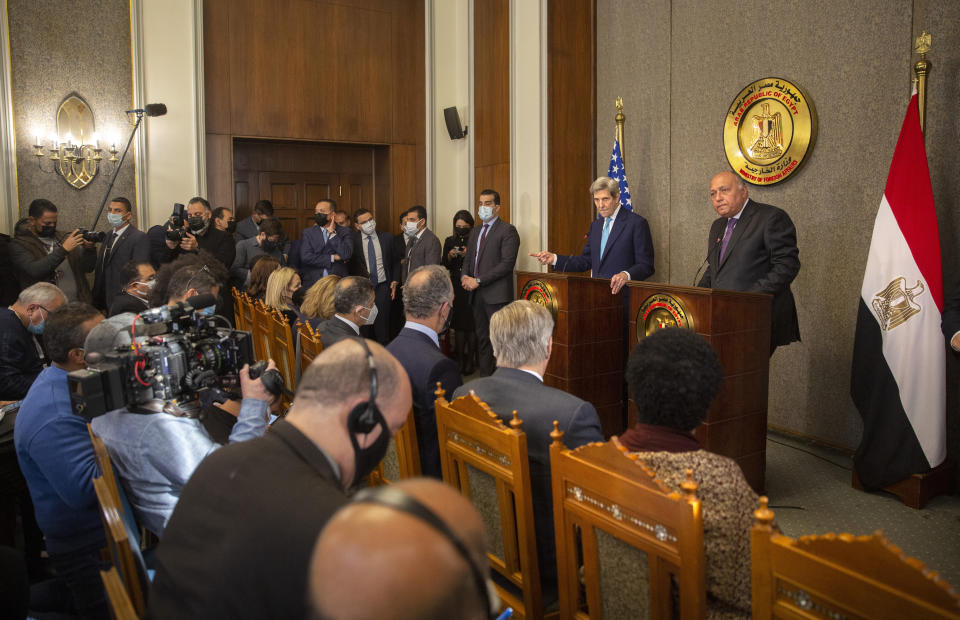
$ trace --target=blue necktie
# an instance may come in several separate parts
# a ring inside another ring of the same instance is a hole
[[[321,228],[322,233],[324,242],[324,248],[325,248],[329,240],[328,232],[326,228]],[[323,278],[330,274],[328,269],[323,269]],[[332,260],[331,265],[332,267]]]
[[[375,285],[378,283],[378,274],[376,257],[374,244],[372,235],[367,235],[367,248],[368,268],[372,284]]]
[[[610,230],[612,228],[611,223],[611,218],[606,216],[605,220],[601,238],[600,255],[602,257],[604,253],[606,244],[609,236]]]

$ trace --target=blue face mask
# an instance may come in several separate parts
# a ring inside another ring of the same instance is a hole
[[[493,207],[485,205],[478,208],[478,216],[482,221],[486,222],[492,219],[494,215]]]
[[[198,311],[202,316],[209,317],[215,315],[216,305],[212,305],[203,308]]]
[[[40,323],[35,325],[31,322],[27,327],[28,331],[33,334],[37,335],[41,335],[44,330],[45,321],[46,317],[44,316]],[[39,309],[45,312],[44,308]]]
[[[106,217],[108,222],[111,226],[115,228],[121,226],[124,222],[124,214],[108,213]]]

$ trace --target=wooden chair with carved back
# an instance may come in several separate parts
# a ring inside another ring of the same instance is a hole
[[[604,443],[593,443],[571,450],[564,447],[561,434],[555,421],[550,450],[561,619],[672,618],[690,619],[706,617],[705,557],[701,503],[696,496],[697,485],[688,469],[682,493],[672,492],[614,438]]]
[[[243,330],[245,331],[252,332],[253,314],[253,301],[246,292],[240,292],[239,296],[240,300],[240,310],[237,315],[237,321],[243,324]]]
[[[244,312],[242,293],[236,287],[232,287],[231,292],[233,301],[236,329],[242,331],[249,331],[250,327],[246,324]]]
[[[321,337],[311,325],[307,322],[302,322],[298,321],[298,331],[300,350],[299,362],[301,377],[313,360],[317,356],[322,352],[323,348]]]
[[[108,570],[101,570],[100,573],[109,605],[111,616],[114,620],[137,620],[139,617],[127,592],[123,582],[115,566],[111,566]]]
[[[100,476],[93,479],[93,484],[105,529],[108,552],[138,617],[143,617],[146,607],[145,594],[149,578],[143,558],[134,540],[135,536],[123,519],[121,506],[105,477]]]
[[[283,377],[286,388],[292,392],[296,390],[296,346],[289,318],[282,311],[272,310],[270,314],[270,356],[275,362],[280,373]]]
[[[435,405],[437,426],[443,480],[456,488],[474,504],[485,523],[490,549],[488,555],[491,567],[509,587],[497,582],[497,590],[502,602],[514,609],[514,617],[536,619],[544,617],[543,605],[534,526],[532,497],[526,436],[521,429],[522,423],[515,410],[509,426],[472,392],[451,402],[446,400],[444,391],[438,382]]]
[[[420,464],[419,452],[412,407],[405,422],[390,441],[387,452],[380,464],[370,475],[368,482],[371,486],[393,483],[401,479],[420,476],[422,472]]]
[[[261,361],[266,361],[271,355],[271,347],[272,326],[271,309],[258,300],[251,303],[252,314],[250,327],[253,339],[253,347],[256,360]]]
[[[768,508],[767,497],[761,497],[751,534],[752,592],[753,619],[783,618],[867,618],[879,620],[901,618],[960,618],[960,596],[950,585],[916,559],[908,557],[878,532],[868,536],[855,536],[848,534],[832,534],[805,536],[795,539],[774,532],[771,525],[775,514]]]

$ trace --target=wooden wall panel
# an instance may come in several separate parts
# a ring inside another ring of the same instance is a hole
[[[408,145],[395,145],[390,148],[390,176],[391,182],[390,193],[391,199],[390,214],[391,230],[397,221],[401,212],[416,204],[423,204],[418,195],[415,177],[416,165],[416,150],[414,146]],[[428,220],[428,226],[436,232],[435,223]]]
[[[474,102],[475,108],[473,125],[475,152],[475,188],[477,193],[486,187],[494,189],[501,193],[501,217],[509,222],[510,204],[509,198],[510,176],[510,51],[509,47],[510,17],[510,0],[476,0],[474,4]]]
[[[596,0],[551,0],[548,4],[548,196],[549,220],[548,243],[551,251],[567,254],[578,254],[582,250],[583,238],[594,214],[588,193],[589,185],[595,179],[596,109]]]
[[[425,122],[425,73],[424,2],[420,0],[396,0],[394,4],[393,23],[393,62],[395,69],[393,77],[394,85],[394,143],[416,144],[425,152],[426,131]],[[424,180],[424,193],[421,203],[425,201],[425,177]]]
[[[207,191],[207,198],[214,207],[220,206],[235,209],[232,169],[232,141],[230,136],[211,133],[206,134],[206,162],[208,182]],[[225,170],[227,174],[220,174]]]
[[[231,129],[230,104],[230,48],[229,5],[221,0],[212,0],[203,3],[204,54],[205,110],[205,129],[208,134],[229,134]]]

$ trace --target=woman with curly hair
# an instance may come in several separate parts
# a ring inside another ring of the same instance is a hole
[[[335,314],[334,299],[334,293],[336,285],[341,278],[336,275],[329,275],[322,278],[309,288],[300,307],[301,313],[315,329],[320,323],[331,318]]]
[[[686,469],[691,469],[698,484],[697,495],[702,501],[708,601],[708,612],[731,613],[749,617],[751,605],[750,531],[758,496],[748,484],[736,462],[726,457],[703,450],[692,432],[702,423],[712,402],[719,391],[723,377],[723,370],[711,345],[700,336],[686,329],[668,328],[656,332],[640,341],[629,354],[626,377],[631,399],[636,406],[638,423],[620,437],[620,442],[639,457],[670,488],[680,491]]]
[[[280,268],[280,262],[274,258],[266,255],[262,255],[255,258],[250,273],[250,281],[246,291],[252,300],[258,300],[263,301],[266,291],[268,279],[273,272]]]

